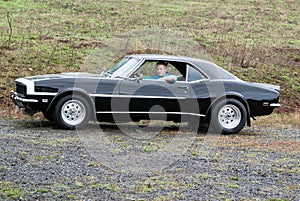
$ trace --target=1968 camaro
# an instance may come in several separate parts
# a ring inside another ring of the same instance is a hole
[[[236,77],[225,70],[210,62],[194,58],[177,56],[146,54],[142,55],[128,55],[109,70],[101,74],[79,73],[67,73],[35,76],[16,79],[16,91],[11,91],[11,98],[16,105],[24,109],[25,113],[32,115],[40,110],[48,120],[54,121],[63,128],[71,129],[84,127],[92,118],[102,122],[137,121],[144,119],[157,119],[170,120],[175,122],[200,120],[207,123],[217,131],[227,134],[239,132],[246,124],[250,126],[250,118],[271,114],[276,107],[280,107],[279,100],[280,87],[268,84],[254,83],[245,82]],[[167,64],[169,74],[177,77],[177,81],[171,84],[163,80],[157,79],[143,79],[147,76],[156,75],[156,62],[163,62]]]

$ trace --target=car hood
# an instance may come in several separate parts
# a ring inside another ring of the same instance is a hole
[[[99,74],[94,74],[82,72],[76,72],[74,73],[70,73],[52,74],[41,75],[26,77],[26,79],[36,82],[34,81],[38,81],[52,79],[71,78],[80,78],[97,77],[101,77],[101,75]]]

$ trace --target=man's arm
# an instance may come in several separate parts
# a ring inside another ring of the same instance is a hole
[[[166,81],[167,83],[172,84],[176,83],[177,79],[177,76],[173,75],[169,75],[169,76],[161,78],[159,79],[162,79]]]

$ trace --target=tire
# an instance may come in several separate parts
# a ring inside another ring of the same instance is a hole
[[[244,128],[247,118],[247,112],[245,106],[239,101],[235,99],[225,99],[216,103],[212,108],[210,126],[213,130],[215,132],[225,134],[235,134],[237,133]]]
[[[65,129],[73,129],[77,128],[78,129],[82,128],[87,125],[91,117],[91,108],[89,103],[86,99],[81,96],[77,95],[69,95],[62,97],[57,103],[54,114],[55,118],[55,119],[58,125]]]
[[[45,118],[52,122],[55,121],[54,114],[53,116],[53,111],[49,111],[47,112],[44,111],[42,112]]]

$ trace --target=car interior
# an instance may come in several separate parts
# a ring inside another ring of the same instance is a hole
[[[167,63],[168,70],[168,74],[177,76],[177,81],[184,82],[190,82],[198,80],[207,79],[204,75],[189,64],[183,62],[171,61],[162,61],[166,63]],[[156,65],[158,61],[159,60],[146,60],[142,66],[130,77],[133,77],[138,74],[145,76],[151,76],[156,75]]]

